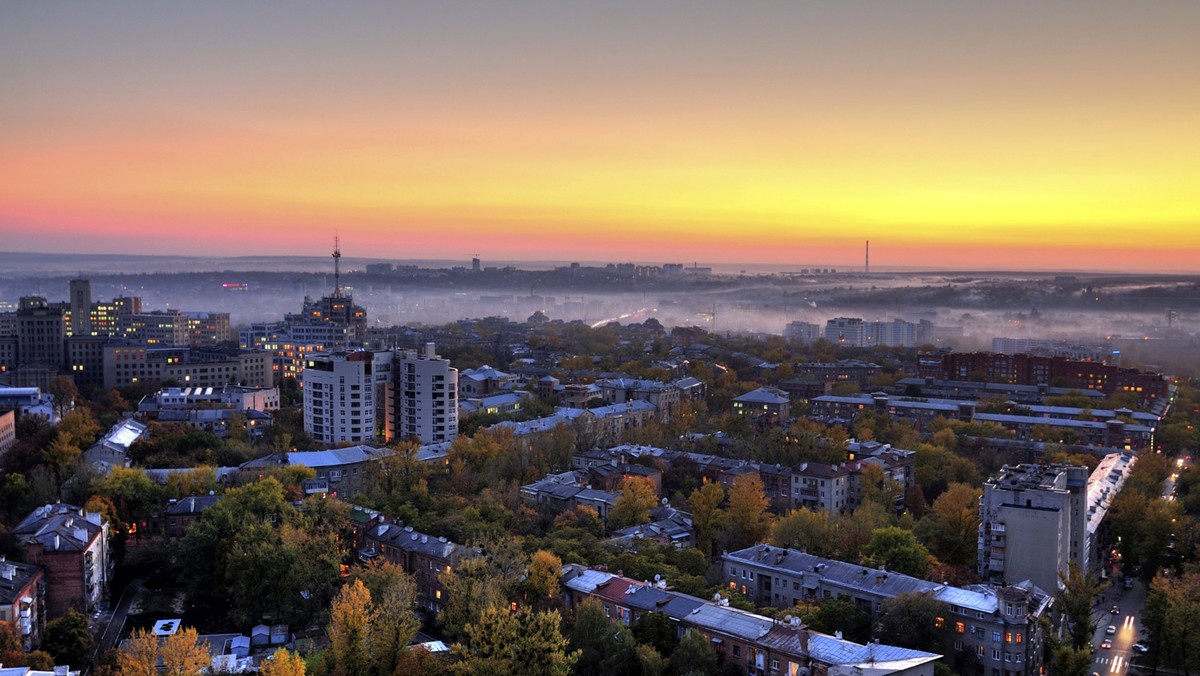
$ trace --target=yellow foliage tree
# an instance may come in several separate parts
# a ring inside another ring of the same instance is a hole
[[[211,664],[211,657],[207,642],[200,639],[197,630],[193,627],[181,627],[178,631],[165,638],[159,646],[159,653],[166,673],[170,676],[194,676],[199,674]]]

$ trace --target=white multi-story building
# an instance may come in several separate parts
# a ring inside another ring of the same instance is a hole
[[[413,350],[397,352],[393,367],[391,389],[391,403],[392,419],[389,432],[400,438],[415,438],[424,444],[452,441],[458,432],[458,371],[450,366],[450,361],[437,356],[433,343],[427,343],[421,352]]]
[[[304,429],[313,439],[326,444],[374,442],[376,435],[376,389],[375,384],[376,354],[368,351],[356,351],[348,353],[342,352],[312,355],[307,359],[301,377],[304,394]]]

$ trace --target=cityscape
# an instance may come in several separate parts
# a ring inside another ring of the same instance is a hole
[[[874,3],[523,5],[133,3],[0,6],[0,394],[0,676],[402,676],[431,674],[697,676],[1061,676],[1188,675],[1200,662],[1200,268],[1200,138],[1195,131],[1200,5]]]

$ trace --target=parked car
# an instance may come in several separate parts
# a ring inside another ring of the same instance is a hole
[[[1133,650],[1139,653],[1144,653],[1148,652],[1148,648],[1143,644],[1137,643],[1132,646]]]

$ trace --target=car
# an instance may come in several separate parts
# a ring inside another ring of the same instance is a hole
[[[1143,644],[1137,643],[1132,646],[1133,650],[1139,653],[1144,653],[1148,652],[1148,648]]]
[[[1112,647],[1112,643],[1110,639],[1106,639],[1101,643],[1100,648],[1103,649],[1109,649]]]
[[[1115,634],[1117,629],[1115,625],[1111,624],[1109,624],[1105,632],[1108,635],[1113,635]]]
[[[1110,615],[1118,615],[1120,614],[1120,610],[1118,605],[1113,605],[1109,611]]]

